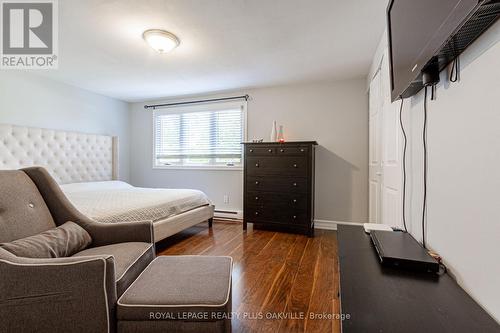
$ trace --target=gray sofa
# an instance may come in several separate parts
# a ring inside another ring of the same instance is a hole
[[[0,243],[8,243],[49,231],[70,221],[84,229],[91,237],[91,245],[69,257],[43,258],[18,257],[0,246],[0,332],[114,332],[116,328],[116,301],[154,258],[155,254],[152,223],[148,222],[120,223],[106,224],[94,222],[78,212],[66,198],[53,178],[42,168],[35,167],[16,171],[0,171]]]

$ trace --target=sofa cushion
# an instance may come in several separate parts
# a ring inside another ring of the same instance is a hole
[[[0,173],[0,182],[1,186],[0,197],[0,242],[7,242],[35,235],[39,233],[56,227],[56,225],[48,208],[35,183],[23,171],[9,170],[2,170]]]
[[[67,222],[60,226],[40,233],[36,235],[23,238],[7,243],[0,243],[0,247],[19,257],[36,258],[55,258],[68,257],[84,249],[90,245],[92,241],[91,237],[87,231],[74,222]]]
[[[141,242],[129,242],[125,243],[121,243],[89,248],[73,255],[76,257],[84,256],[107,255],[112,255],[115,259],[115,278],[117,285],[117,295],[120,296],[130,285],[137,277],[148,265],[154,258],[155,254],[153,244]]]

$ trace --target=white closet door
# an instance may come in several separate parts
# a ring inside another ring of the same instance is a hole
[[[371,223],[382,223],[394,226],[402,226],[401,193],[402,182],[401,161],[401,132],[399,128],[399,102],[391,103],[390,98],[390,89],[388,55],[386,50],[381,63],[381,67],[370,84],[369,117],[369,154],[369,218]]]
[[[381,205],[382,201],[381,196],[382,176],[381,153],[382,144],[381,139],[381,126],[382,116],[381,107],[382,107],[380,71],[378,71],[370,84],[369,99],[369,219],[370,223],[380,223],[381,217]]]
[[[401,160],[402,154],[401,150],[402,134],[400,129],[399,116],[399,101],[391,103],[390,96],[390,82],[388,57],[388,53],[386,49],[382,63],[381,71],[382,95],[382,174],[383,180],[381,188],[382,196],[382,223],[394,226],[402,226],[402,194],[401,190],[402,186],[402,167]]]

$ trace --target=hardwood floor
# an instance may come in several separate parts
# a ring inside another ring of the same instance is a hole
[[[340,310],[338,295],[339,288],[336,232],[316,229],[314,239],[299,235],[259,230],[253,230],[250,223],[248,231],[244,232],[241,223],[219,221],[215,221],[211,230],[206,223],[200,224],[157,243],[157,255],[179,255],[183,254],[206,255],[227,255],[232,257],[234,262],[232,287],[233,291],[232,301],[233,313],[232,326],[234,332],[340,332],[340,323],[337,316]]]

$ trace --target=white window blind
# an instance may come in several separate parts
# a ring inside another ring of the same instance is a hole
[[[244,139],[245,129],[245,103],[229,103],[222,103],[173,108],[154,112],[154,167],[223,167],[228,168],[241,167],[242,161],[242,147],[241,143]]]

